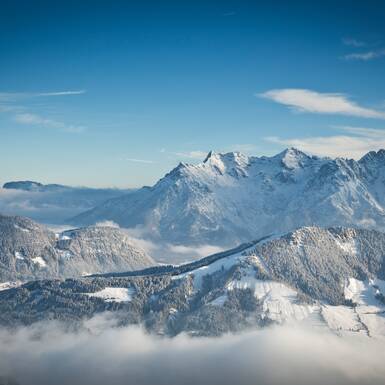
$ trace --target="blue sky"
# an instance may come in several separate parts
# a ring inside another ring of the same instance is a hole
[[[123,1],[3,1],[0,17],[0,181],[27,179],[76,185],[133,187],[152,183],[180,161],[197,162],[210,150],[225,151],[239,150],[254,155],[271,155],[288,146],[295,146],[311,153],[358,158],[368,150],[385,147],[385,5],[382,1],[306,1],[181,1],[177,2]]]

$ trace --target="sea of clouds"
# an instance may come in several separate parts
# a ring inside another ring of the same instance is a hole
[[[44,322],[28,327],[21,327],[14,330],[0,329],[0,379],[21,385],[119,385],[123,384],[142,385],[204,384],[217,385],[285,385],[343,385],[351,384],[370,385],[383,384],[385,380],[384,350],[385,342],[364,336],[342,337],[327,332],[296,325],[278,326],[215,338],[192,338],[186,335],[169,338],[150,335],[137,326],[116,327],[116,320],[111,316],[103,315],[84,322],[79,329],[69,331],[66,326],[57,322]]]

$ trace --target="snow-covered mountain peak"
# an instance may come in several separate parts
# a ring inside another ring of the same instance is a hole
[[[204,161],[200,166],[205,169],[209,169],[213,170],[222,175],[227,174],[234,176],[246,176],[246,169],[249,165],[250,162],[249,157],[239,152],[218,153],[216,152],[210,151]]]
[[[359,161],[359,163],[367,167],[374,166],[374,167],[381,166],[385,166],[385,149],[381,149],[376,152],[377,151],[371,151],[362,157]]]
[[[289,148],[279,154],[271,157],[252,157],[236,152],[222,153],[210,152],[204,161],[195,165],[181,163],[150,189],[142,189],[129,195],[109,201],[73,219],[72,223],[76,225],[88,225],[105,220],[111,220],[124,227],[133,227],[149,224],[151,229],[150,237],[159,236],[169,242],[185,244],[214,244],[226,247],[271,233],[285,233],[297,227],[313,225],[322,226],[360,226],[385,230],[385,198],[383,193],[385,185],[385,151],[370,153],[360,161],[340,158],[335,159],[312,156],[294,148]]]
[[[316,157],[312,157],[301,151],[295,148],[291,147],[286,149],[274,157],[273,158],[280,160],[281,164],[286,168],[290,170],[301,168],[305,166],[313,159],[319,159]]]

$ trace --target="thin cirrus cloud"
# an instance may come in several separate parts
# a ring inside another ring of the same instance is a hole
[[[17,123],[27,125],[31,125],[57,129],[66,132],[75,133],[79,133],[83,132],[86,128],[85,126],[69,124],[64,123],[56,120],[50,119],[45,118],[39,115],[30,113],[19,113],[14,116],[14,119]]]
[[[307,152],[320,156],[339,157],[359,159],[369,151],[378,150],[385,148],[385,130],[364,127],[346,126],[335,126],[334,128],[342,132],[337,135],[310,137],[294,138],[266,137],[265,140],[269,142],[289,147],[295,147]]]
[[[142,159],[132,158],[125,158],[126,161],[137,163],[149,164],[153,164],[154,162],[154,161]]]
[[[0,92],[0,113],[13,113],[13,120],[19,124],[37,126],[55,129],[65,132],[72,133],[82,133],[86,128],[85,126],[74,124],[69,124],[49,118],[44,117],[39,114],[27,111],[32,107],[27,108],[23,105],[27,100],[42,97],[54,97],[78,95],[84,94],[86,90],[64,90],[66,91],[43,92]]]
[[[370,118],[385,119],[385,111],[379,111],[374,109],[363,107],[351,100],[346,95],[338,93],[322,93],[307,89],[274,89],[255,95],[284,105],[298,112],[306,112],[322,114],[334,114]]]
[[[367,45],[365,42],[354,38],[346,37],[342,39],[342,43],[347,46],[356,47],[363,47]]]
[[[182,158],[195,159],[203,159],[207,156],[207,152],[203,151],[195,150],[197,151],[180,152],[176,152],[175,155]]]
[[[381,49],[379,50],[375,50],[363,52],[353,53],[348,54],[344,56],[345,61],[346,60],[356,60],[367,61],[385,56],[385,49]]]
[[[379,58],[385,56],[385,48],[375,49],[368,49],[368,47],[366,51],[349,53],[342,56],[343,59],[348,60],[355,61],[353,60],[360,61],[367,61]],[[366,42],[352,38],[343,38],[342,43],[346,46],[356,48],[361,48],[375,45],[379,44],[367,44]]]
[[[38,97],[46,97],[63,96],[80,95],[86,93],[86,90],[69,90],[65,91],[45,92],[0,92],[0,102],[12,102],[17,100]]]

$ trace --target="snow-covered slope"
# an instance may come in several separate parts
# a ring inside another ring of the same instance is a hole
[[[210,152],[204,162],[197,165],[180,164],[151,188],[145,187],[129,195],[112,199],[74,218],[72,223],[89,225],[102,220],[112,220],[124,227],[141,227],[151,237],[182,244],[203,244],[232,245],[272,233],[286,232],[298,227],[311,225],[328,226],[346,226],[385,229],[385,151],[371,152],[358,161],[339,158],[333,159],[310,156],[298,150],[291,148],[273,157],[249,157],[239,153],[221,154]]]
[[[90,317],[99,311],[117,311],[116,316],[122,318],[122,323],[142,323],[149,331],[170,335],[185,332],[196,335],[215,335],[255,327],[263,327],[272,323],[305,322],[316,328],[328,328],[339,334],[356,334],[385,338],[385,234],[376,231],[338,228],[305,227],[278,237],[267,238],[243,245],[235,249],[213,255],[186,265],[174,266],[161,266],[134,272],[105,274],[60,282],[54,281],[32,282],[21,287],[0,291],[0,323],[11,324],[19,322],[31,323],[46,317],[63,319],[73,322],[82,317]],[[20,310],[17,305],[22,292],[25,306]],[[36,299],[44,292],[44,310]]]
[[[135,246],[125,232],[117,228],[105,227],[93,227],[76,229],[57,234],[53,233],[45,227],[27,218],[4,216],[0,215],[0,282],[41,278],[66,277],[74,277],[87,274],[115,271],[136,270],[156,264],[144,251]]]

